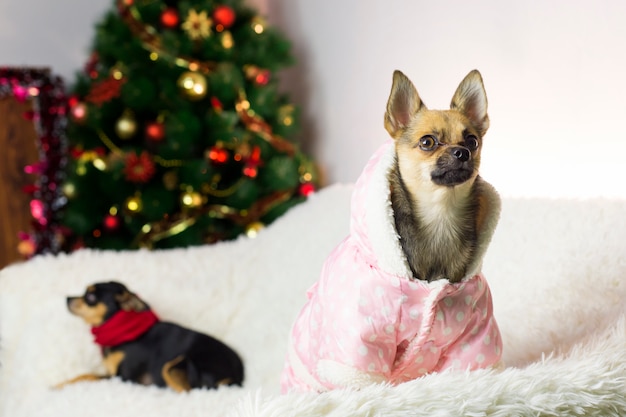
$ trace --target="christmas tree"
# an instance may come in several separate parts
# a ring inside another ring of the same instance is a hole
[[[119,0],[98,25],[91,56],[83,72],[78,75],[70,97],[68,136],[70,152],[63,192],[67,199],[63,220],[69,230],[68,245],[115,249],[148,247],[159,248],[196,245],[234,238],[242,233],[253,235],[315,190],[317,180],[313,164],[291,139],[298,130],[297,110],[278,89],[277,71],[292,63],[289,43],[257,13],[237,0]]]

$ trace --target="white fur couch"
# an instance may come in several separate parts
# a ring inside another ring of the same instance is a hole
[[[395,387],[381,385],[355,391],[279,396],[278,389],[289,327],[305,298],[305,291],[317,278],[323,259],[348,231],[350,185],[325,188],[251,239],[245,238],[211,246],[153,252],[103,252],[87,250],[56,257],[39,257],[0,271],[0,417],[65,416],[309,416],[617,416],[626,414],[626,201],[593,200],[580,201],[504,199],[501,222],[486,257],[484,271],[493,292],[495,312],[503,335],[506,370],[435,374]],[[145,299],[162,318],[214,335],[237,349],[246,364],[245,386],[178,394],[173,391],[124,383],[117,379],[79,383],[54,391],[50,387],[73,376],[98,369],[100,354],[85,323],[66,312],[65,296],[82,293],[88,284],[112,278],[123,282]]]

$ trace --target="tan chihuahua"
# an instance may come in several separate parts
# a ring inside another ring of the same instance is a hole
[[[495,189],[478,176],[483,137],[489,125],[486,96],[481,77],[477,71],[470,72],[458,87],[448,111],[433,111],[426,108],[412,83],[400,72],[396,70],[385,116],[385,127],[395,141],[386,140],[370,159],[356,183],[352,196],[350,233],[328,256],[317,283],[307,293],[307,301],[294,323],[281,382],[282,391],[324,391],[346,387],[357,388],[377,383],[398,384],[446,369],[469,370],[500,366],[503,342],[493,312],[491,293],[481,269],[483,258],[499,218],[500,201]]]
[[[468,266],[473,262],[477,239],[477,232],[481,227],[488,209],[489,200],[483,197],[482,189],[484,182],[478,174],[483,137],[489,126],[487,111],[487,98],[480,73],[476,69],[467,75],[456,90],[451,102],[450,110],[428,110],[411,81],[400,71],[394,71],[392,87],[385,116],[385,128],[395,140],[396,158],[395,168],[390,172],[391,196],[396,226],[404,253],[415,278],[430,281],[446,278],[451,282],[458,282],[466,275]]]

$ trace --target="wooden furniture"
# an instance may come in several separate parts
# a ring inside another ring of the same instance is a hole
[[[17,251],[19,241],[18,232],[28,232],[31,228],[32,217],[30,213],[30,201],[32,197],[24,192],[23,188],[33,183],[33,176],[24,172],[24,166],[38,162],[37,135],[33,122],[25,119],[24,114],[32,109],[31,101],[19,102],[12,97],[5,97],[0,99],[0,268],[23,258]]]
[[[60,218],[64,201],[61,192],[64,175],[64,163],[66,156],[66,141],[65,134],[68,106],[62,78],[54,75],[46,68],[0,67],[0,268],[21,259],[23,255],[29,256],[47,253],[57,253],[61,250],[62,238]]]

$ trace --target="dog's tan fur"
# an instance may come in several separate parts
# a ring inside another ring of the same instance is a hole
[[[468,74],[458,87],[453,97],[450,110],[428,110],[410,80],[399,71],[395,71],[385,117],[385,128],[395,140],[396,159],[394,168],[389,175],[391,197],[396,227],[404,253],[415,278],[430,281],[446,278],[452,282],[458,282],[466,275],[468,266],[474,259],[478,233],[483,224],[488,202],[483,196],[483,182],[478,173],[483,137],[489,126],[486,95],[480,73],[475,70]],[[423,140],[431,144],[433,140],[438,144],[431,149],[425,150],[419,147]],[[453,153],[459,151],[469,159],[460,162],[461,158]],[[477,140],[477,148],[473,149],[468,143]],[[450,176],[440,175],[443,171]]]

